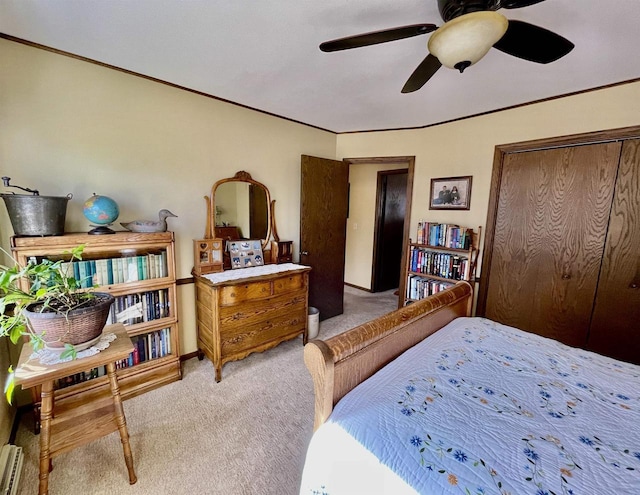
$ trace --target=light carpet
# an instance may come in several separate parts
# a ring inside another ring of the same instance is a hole
[[[209,494],[242,495],[265,494],[292,495],[298,493],[303,464],[313,425],[313,391],[311,379],[304,365],[302,337],[262,353],[253,354],[243,360],[224,364],[221,383],[215,383],[213,365],[207,360],[190,359],[183,363],[183,379],[124,402],[124,406],[138,482],[130,486],[119,437],[117,432],[55,458],[49,480],[50,495],[74,495]],[[390,291],[374,294],[346,287],[344,314],[321,322],[318,338],[328,338],[397,308],[397,297]],[[21,420],[15,443],[24,448],[25,458],[19,495],[32,495],[38,492],[38,436],[34,435],[32,418],[26,415]]]

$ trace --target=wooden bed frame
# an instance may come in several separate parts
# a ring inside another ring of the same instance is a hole
[[[473,300],[472,286],[466,282],[460,282],[451,288],[375,319],[326,340],[314,340],[307,343],[304,349],[304,361],[313,379],[315,399],[314,431],[326,421],[336,403],[348,392],[405,351],[458,317],[470,316]]]

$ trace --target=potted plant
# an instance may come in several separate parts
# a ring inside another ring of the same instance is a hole
[[[60,359],[74,358],[78,347],[99,337],[105,324],[114,299],[112,295],[81,288],[81,283],[70,273],[65,273],[69,266],[64,260],[52,261],[45,258],[39,261],[33,261],[22,267],[15,259],[12,266],[0,266],[0,336],[8,336],[15,345],[24,335],[28,336],[35,350],[39,350],[45,347],[62,350]],[[70,250],[70,262],[82,260],[84,244]],[[5,392],[9,401],[13,390],[12,369]]]

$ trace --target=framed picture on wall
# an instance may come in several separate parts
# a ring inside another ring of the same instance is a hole
[[[472,183],[472,176],[462,176],[460,177],[438,178],[431,178],[431,184],[429,209],[434,210],[443,209],[462,210],[470,210],[471,187]]]

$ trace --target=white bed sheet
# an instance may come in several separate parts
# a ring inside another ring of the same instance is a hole
[[[300,493],[319,495],[432,493],[568,495],[605,493],[640,494],[640,368],[480,318],[459,318],[416,346],[349,393],[336,406],[328,421],[315,432],[308,449]]]

